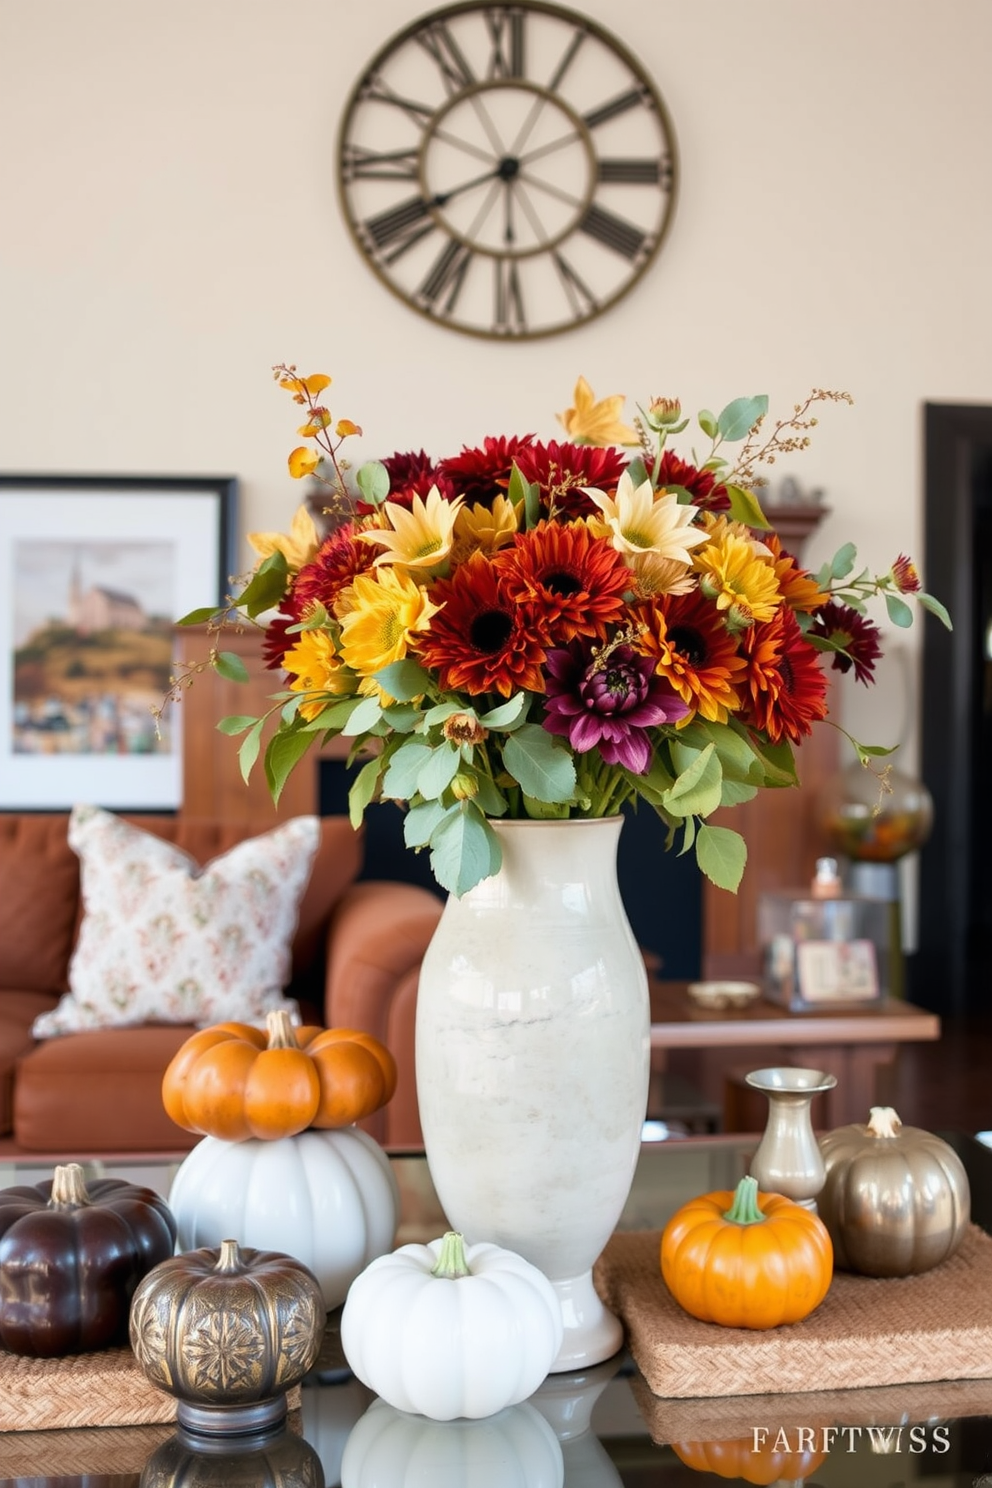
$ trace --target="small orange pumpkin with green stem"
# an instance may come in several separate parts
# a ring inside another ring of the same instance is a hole
[[[235,1142],[251,1139],[277,1140],[309,1128],[341,1128],[363,1119],[388,1102],[395,1091],[397,1072],[393,1055],[378,1039],[358,1030],[294,1027],[285,1009],[269,1012],[265,1030],[232,1021],[201,1030],[186,1040],[169,1065],[163,1078],[162,1095],[167,1115],[184,1129]]]
[[[660,1257],[663,1277],[676,1301],[691,1315],[703,1321],[730,1327],[766,1329],[803,1320],[824,1300],[833,1276],[833,1251],[827,1228],[815,1213],[781,1195],[759,1193],[756,1179],[747,1175],[734,1191],[716,1191],[691,1200],[672,1217],[662,1234]]]

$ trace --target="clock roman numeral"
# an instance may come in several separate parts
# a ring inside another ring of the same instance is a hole
[[[342,177],[347,182],[362,179],[395,180],[416,180],[418,176],[418,150],[412,149],[378,152],[348,142],[342,153]]]
[[[469,264],[473,256],[473,250],[466,244],[452,239],[439,255],[434,264],[424,279],[418,291],[418,299],[424,308],[435,308],[444,295],[442,313],[450,313],[457,302]]]
[[[453,95],[470,86],[476,79],[467,61],[444,22],[438,21],[417,34],[416,39],[436,64],[440,72],[445,88],[449,95]]]
[[[488,74],[489,78],[520,78],[524,76],[525,66],[524,55],[524,38],[525,16],[521,10],[486,11],[486,21],[492,45],[492,52]]]
[[[604,158],[597,161],[597,178],[600,183],[609,184],[635,184],[654,185],[659,184],[662,178],[662,162],[658,159],[640,158]]]
[[[585,316],[594,312],[598,307],[598,301],[592,292],[571,265],[558,250],[552,256],[572,312],[573,316]]]
[[[617,96],[585,114],[581,117],[587,128],[592,129],[632,108],[647,103],[650,107],[650,97],[643,88],[637,87]]]
[[[548,91],[553,94],[557,91],[564,77],[571,65],[579,49],[589,34],[581,28],[577,28],[574,32],[570,42],[562,56],[557,68],[547,84]]]
[[[526,330],[526,318],[517,262],[513,259],[494,259],[494,331],[503,334],[518,334]]]
[[[409,115],[421,126],[425,126],[434,115],[435,108],[398,94],[377,74],[371,74],[364,80],[358,96],[364,101],[380,102],[399,108]]]
[[[636,259],[643,249],[647,240],[646,235],[633,224],[598,206],[594,202],[578,224],[578,228],[605,246],[631,260]]]
[[[430,218],[429,204],[420,196],[415,196],[371,218],[362,223],[363,231],[373,248],[378,251],[392,246],[392,252],[384,257],[384,262],[391,263],[423,236],[434,230],[435,224]]]

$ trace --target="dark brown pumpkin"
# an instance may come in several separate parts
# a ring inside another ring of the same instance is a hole
[[[139,1282],[150,1270],[173,1254],[177,1234],[175,1221],[164,1199],[152,1190],[117,1179],[99,1179],[86,1185],[81,1165],[72,1163],[56,1167],[52,1179],[34,1186],[23,1185],[0,1190],[0,1345],[14,1353],[38,1357],[53,1357],[100,1349],[127,1341],[130,1301]]]

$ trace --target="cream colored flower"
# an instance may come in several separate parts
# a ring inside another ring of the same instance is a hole
[[[432,486],[425,500],[415,494],[410,509],[393,502],[385,502],[379,510],[391,526],[387,529],[373,529],[358,534],[363,541],[385,544],[385,550],[375,560],[375,565],[394,565],[407,569],[430,570],[438,567],[446,560],[452,545],[455,520],[464,500],[460,496],[449,502],[442,497],[436,486]]]
[[[247,541],[263,560],[279,550],[285,558],[290,572],[295,573],[313,558],[320,545],[316,528],[308,509],[301,504],[294,515],[289,534],[266,532],[249,533]]]
[[[614,547],[628,559],[647,552],[691,565],[691,550],[708,541],[707,533],[693,525],[698,509],[692,504],[680,504],[675,494],[663,494],[656,497],[649,480],[635,488],[628,472],[624,471],[619,480],[615,499],[594,488],[583,488],[603,514],[604,523]]]

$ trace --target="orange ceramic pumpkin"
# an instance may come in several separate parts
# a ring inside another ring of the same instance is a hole
[[[833,1252],[827,1229],[815,1213],[780,1195],[759,1193],[754,1177],[744,1177],[735,1192],[719,1191],[698,1197],[682,1207],[668,1223],[661,1238],[661,1272],[673,1296],[691,1316],[724,1326],[765,1329],[802,1320],[824,1300],[833,1275]]]
[[[345,1127],[371,1114],[391,1099],[396,1083],[396,1063],[387,1048],[368,1033],[344,1029],[294,1028],[285,1010],[270,1012],[265,1032],[249,1024],[223,1023],[191,1035],[175,1056],[163,1077],[163,1102],[168,1115],[183,1128],[229,1141],[277,1140],[311,1127],[323,1129]]]
[[[826,1459],[827,1452],[807,1450],[787,1451],[774,1448],[766,1444],[756,1447],[751,1439],[682,1443],[673,1441],[672,1448],[681,1461],[694,1470],[759,1485],[768,1485],[785,1480],[798,1483],[811,1475]]]

